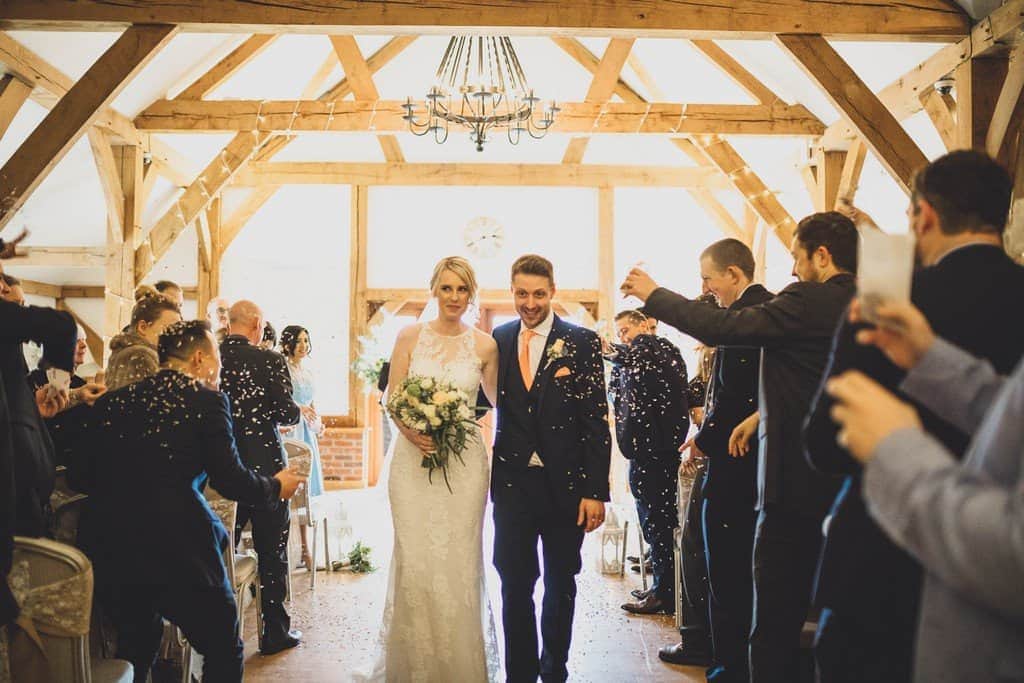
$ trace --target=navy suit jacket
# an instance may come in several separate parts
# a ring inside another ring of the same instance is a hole
[[[833,507],[816,587],[817,604],[848,615],[857,614],[869,621],[882,618],[891,623],[903,622],[911,630],[916,622],[921,579],[919,564],[889,540],[867,512],[861,491],[861,466],[836,442],[837,428],[830,415],[834,400],[823,391],[824,380],[852,369],[860,370],[896,393],[906,373],[890,362],[878,349],[856,343],[855,333],[864,326],[844,322],[837,332],[830,361],[804,430],[806,453],[810,463],[819,470],[834,475],[849,475]],[[929,321],[936,334],[973,355],[989,361],[1000,374],[1009,376],[1024,351],[1024,323],[1017,312],[1024,310],[1024,268],[1014,263],[999,245],[974,245],[957,249],[932,266],[919,270],[914,276],[911,299]],[[908,397],[917,408],[924,428],[959,458],[968,445],[968,435]]]
[[[824,518],[841,484],[837,479],[813,470],[803,457],[802,426],[827,362],[832,337],[844,311],[855,292],[855,277],[840,273],[824,283],[795,282],[767,302],[737,310],[717,309],[686,298],[662,288],[656,289],[646,302],[645,309],[650,315],[709,345],[722,346],[757,346],[762,348],[758,401],[760,414],[758,464],[758,508],[771,503],[811,518]]]
[[[235,443],[226,395],[204,388],[186,375],[170,370],[163,371],[103,396],[91,410],[83,411],[84,420],[69,468],[69,483],[77,490],[89,494],[80,525],[79,542],[95,564],[98,580],[137,584],[222,585],[226,579],[222,556],[229,536],[217,516],[210,510],[202,491],[209,477],[210,484],[224,497],[264,508],[280,498],[280,484],[275,479],[255,474],[241,462]]]
[[[299,407],[292,398],[292,383],[285,359],[281,354],[254,346],[242,336],[230,335],[221,343],[222,367],[220,388],[230,399],[235,438],[242,461],[256,472],[271,476],[287,466],[287,460],[278,426],[297,424],[301,415]]]
[[[492,332],[499,349],[499,364],[497,420],[492,471],[492,498],[498,502],[503,490],[526,472],[532,454],[535,449],[544,464],[544,471],[565,506],[577,505],[581,497],[609,501],[610,438],[607,401],[600,341],[594,332],[566,322],[555,316],[542,359],[525,405],[512,405],[508,399],[510,381],[518,381],[518,340],[521,322],[517,320],[500,326]],[[563,340],[564,356],[551,359],[549,352],[556,340]]]
[[[754,457],[733,458],[728,453],[728,443],[733,430],[740,422],[758,409],[758,387],[760,363],[760,349],[756,347],[733,347],[721,346],[716,348],[711,376],[708,403],[705,418],[695,439],[697,446],[709,458],[703,492],[705,497],[732,501],[753,507],[756,499],[756,461]],[[761,285],[753,283],[727,310],[738,310],[770,301],[774,295]]]
[[[678,462],[678,448],[684,442],[689,429],[687,369],[679,349],[667,339],[653,335],[639,335],[627,346],[622,346],[612,360],[614,367],[612,392],[614,399],[616,436],[619,449],[626,458],[644,461],[656,456],[663,458],[667,456]]]

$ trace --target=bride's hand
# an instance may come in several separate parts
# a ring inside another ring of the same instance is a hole
[[[425,455],[436,452],[436,446],[433,440],[430,436],[402,426],[400,429],[404,436],[418,448]]]

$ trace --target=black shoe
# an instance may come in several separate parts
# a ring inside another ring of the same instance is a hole
[[[639,557],[635,556],[628,556],[626,557],[626,561],[632,564],[638,564],[640,561]]]
[[[261,654],[266,655],[272,655],[295,647],[299,645],[303,634],[298,630],[290,630],[281,638],[273,638],[275,639],[264,638],[263,645],[260,650]]]
[[[643,600],[647,598],[651,593],[651,589],[645,590],[639,589],[635,589],[631,591],[631,596],[639,600]]]
[[[660,648],[659,653],[659,659],[672,664],[695,666],[708,667],[712,664],[712,658],[709,649],[694,646],[685,642]]]
[[[645,573],[649,574],[653,573],[653,568],[651,562],[645,562]],[[635,564],[631,567],[631,571],[635,573],[640,573],[640,564]]]
[[[658,614],[674,614],[674,604],[660,599],[651,593],[646,597],[638,602],[634,603],[626,603],[621,606],[624,610],[633,614],[647,615]]]

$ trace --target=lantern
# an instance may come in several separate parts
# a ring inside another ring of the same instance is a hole
[[[598,555],[599,569],[603,574],[617,574],[621,576],[624,572],[626,547],[626,533],[628,529],[628,521],[621,524],[614,508],[610,507],[602,529],[600,554]]]

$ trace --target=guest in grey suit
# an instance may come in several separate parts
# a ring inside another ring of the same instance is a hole
[[[919,560],[927,572],[917,636],[914,678],[918,682],[1024,680],[1024,460],[1024,362],[1009,377],[1000,377],[991,365],[934,336],[923,315],[909,304],[881,306],[882,326],[858,333],[858,341],[879,346],[896,365],[910,370],[899,388],[907,395],[973,437],[961,464],[936,438],[922,430],[916,411],[859,372],[848,372],[829,382],[828,390],[838,402],[831,412],[841,428],[838,438],[856,458],[866,463],[863,489],[869,511],[891,538]]]

